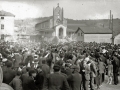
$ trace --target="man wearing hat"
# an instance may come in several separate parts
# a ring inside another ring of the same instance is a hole
[[[37,86],[35,84],[35,80],[34,79],[36,76],[36,71],[33,69],[32,68],[29,72],[29,76],[28,81],[26,85],[26,89],[24,90],[39,90]]]
[[[13,64],[15,69],[17,70],[19,66],[19,65],[22,61],[22,57],[23,58],[21,54],[20,55],[19,51],[15,51],[14,56],[14,63]]]
[[[22,74],[20,78],[22,82],[22,84],[23,90],[27,90],[28,86],[27,85],[29,81],[29,72],[31,68],[30,67],[26,67],[26,73],[22,73]]]
[[[40,89],[38,90],[41,90],[43,89],[43,85],[45,78],[44,74],[42,70],[42,66],[38,66],[37,69],[37,74],[35,78],[35,82],[36,86]]]
[[[114,84],[117,85],[118,83],[118,78],[119,66],[119,62],[120,62],[117,56],[117,52],[115,50],[113,57],[113,63],[112,61],[113,67],[113,72],[114,80]]]
[[[20,78],[20,77],[22,73],[19,71],[17,71],[15,78],[11,81],[9,85],[12,87],[13,87],[14,90],[23,90],[22,86],[22,82]]]
[[[81,90],[81,87],[82,77],[80,73],[79,75],[80,69],[78,66],[74,65],[70,68],[73,69],[73,74],[72,75],[68,77],[68,81],[71,82],[71,87],[70,85],[71,89],[72,90]]]
[[[13,70],[12,69],[12,62],[9,61],[7,62],[6,63],[7,68],[6,69],[3,73],[4,74],[3,77],[3,83],[9,84],[13,79],[15,76],[16,72]]]
[[[46,81],[45,82],[45,89],[52,90],[70,90],[68,83],[65,77],[66,76],[63,76],[60,72],[60,66],[58,65],[54,65],[53,70],[54,68],[54,73],[49,75]]]

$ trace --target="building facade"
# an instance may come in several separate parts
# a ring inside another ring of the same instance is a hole
[[[112,35],[113,34],[84,34],[84,39],[85,37],[84,42],[91,42],[104,43],[112,43],[111,39]]]
[[[119,34],[115,36],[114,40],[114,44],[120,44],[120,34]]]
[[[74,35],[75,30],[69,29],[67,26],[67,21],[64,17],[64,12],[63,8],[59,7],[59,3],[58,6],[54,9],[53,7],[53,16],[50,17],[46,20],[39,23],[35,25],[35,30],[39,31],[40,32],[40,36],[41,35],[44,37],[52,38],[52,37],[56,36],[60,39],[63,39],[68,36],[69,38],[73,33]]]
[[[6,36],[13,36],[14,34],[14,20],[15,16],[12,14],[8,12],[4,11],[0,11],[0,37],[3,38]]]
[[[101,43],[105,42],[103,43],[112,43],[112,30],[109,29],[108,24],[109,24],[108,20],[103,20],[103,24],[98,20],[99,21],[91,20],[75,20],[65,19],[64,16],[64,12],[63,8],[60,8],[59,5],[54,9],[53,7],[53,16],[52,16],[41,22],[37,24],[36,23],[35,30],[36,30],[40,32],[40,35],[44,36],[42,37],[47,37],[48,39],[52,37],[56,36],[60,39],[67,37],[75,41],[94,42]]]

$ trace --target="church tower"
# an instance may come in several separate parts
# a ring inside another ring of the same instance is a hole
[[[62,10],[59,6],[59,3],[58,6],[54,9],[53,13],[54,12],[53,14],[54,26],[61,24],[63,24],[63,17],[64,19],[63,14],[63,8]]]
[[[63,14],[63,8],[60,8],[59,6],[59,2],[57,6],[55,9],[53,7],[53,26],[55,30],[54,34],[55,32],[55,36],[56,36],[60,39],[64,39],[62,38],[66,37],[67,21],[64,19],[64,14],[63,16],[64,12]]]

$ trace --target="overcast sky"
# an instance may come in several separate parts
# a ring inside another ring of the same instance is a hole
[[[59,6],[64,8],[64,16],[65,18],[76,19],[80,20],[83,19],[108,19],[109,17],[109,11],[112,10],[113,15],[114,13],[114,18],[120,18],[120,0],[0,0],[0,10],[4,10],[13,13],[16,17],[14,18],[19,19],[32,18],[41,17],[52,16],[53,12],[53,8],[57,7],[58,2],[59,4]]]

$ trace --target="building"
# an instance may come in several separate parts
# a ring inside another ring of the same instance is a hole
[[[49,17],[48,19],[41,22],[35,25],[35,30],[40,31],[40,35],[44,36],[42,37],[53,38],[55,36],[56,36],[60,39],[64,39],[66,36],[70,37],[74,32],[76,30],[74,30],[67,28],[67,21],[64,17],[64,12],[63,8],[60,8],[58,3],[58,6],[54,9],[53,7],[53,16]]]
[[[1,12],[0,10],[0,36],[2,40],[3,38],[9,36],[13,36],[14,34],[14,21],[15,15],[13,15],[13,14],[2,10]]]
[[[39,23],[38,22],[35,26],[35,30],[38,31],[39,31],[40,35],[49,39],[55,36],[56,36],[60,39],[62,39],[66,37],[70,38],[71,39],[72,37],[72,40],[88,42],[94,42],[101,43],[103,42],[108,43],[112,43],[112,39],[113,33],[114,32],[116,32],[116,30],[114,27],[114,31],[113,31],[108,27],[110,27],[109,25],[110,21],[109,19],[95,20],[79,20],[65,19],[64,16],[64,9],[59,7],[59,3],[58,6],[55,8],[53,8],[53,16],[47,18]],[[118,26],[118,25],[120,21],[119,19],[114,19],[114,26]],[[115,39],[116,37],[115,43],[120,43],[115,34],[114,37]]]
[[[108,43],[112,43],[112,38],[111,40],[112,36],[112,31],[108,28],[92,27],[81,27],[81,28],[84,33],[84,42],[92,42],[103,43],[101,42],[106,43],[107,42]]]
[[[115,26],[112,28],[116,31],[113,33],[114,39],[114,44],[120,44],[120,26]]]
[[[115,37],[114,42],[114,44],[120,44],[120,34],[119,34]]]

